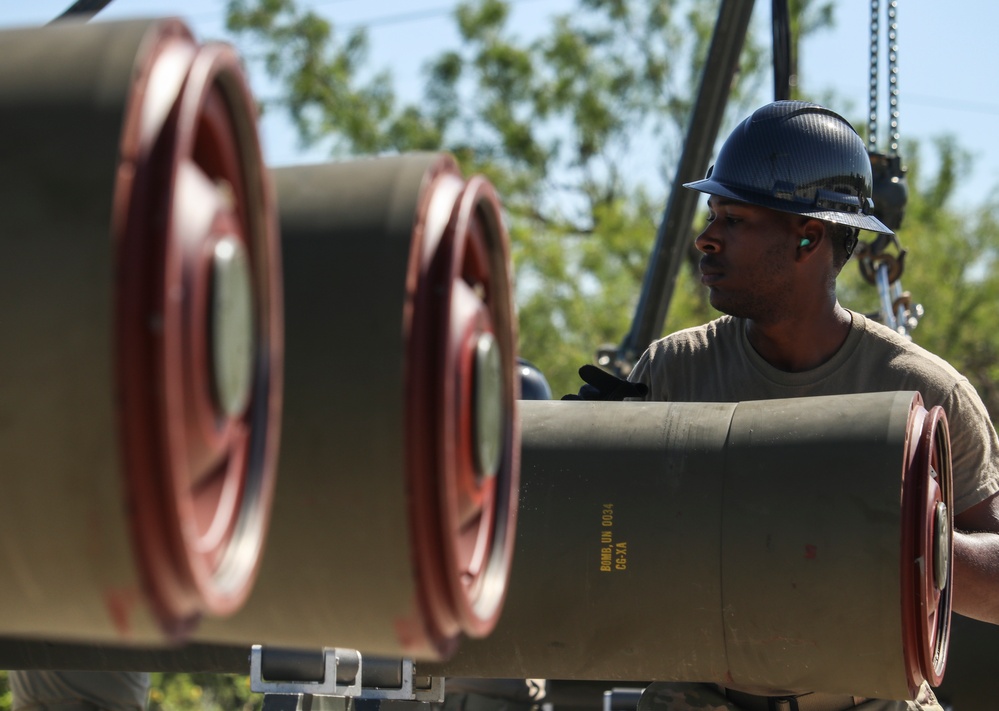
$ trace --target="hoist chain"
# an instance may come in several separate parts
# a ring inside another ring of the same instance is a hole
[[[869,152],[877,152],[878,87],[879,33],[880,29],[879,20],[879,0],[871,0],[870,43],[870,96],[868,134],[868,140]]]
[[[899,139],[898,76],[897,59],[898,50],[897,33],[898,28],[896,15],[897,9],[897,0],[890,0],[888,7],[888,62],[890,89],[891,137],[889,155],[897,155]]]
[[[898,52],[897,30],[897,0],[889,0],[887,12],[888,30],[888,57],[890,124],[891,130],[889,155],[897,154],[899,143],[898,68],[897,64]],[[870,94],[868,136],[869,152],[877,152],[878,108],[878,99],[880,28],[880,0],[871,0],[870,45]]]
[[[868,129],[868,151],[872,167],[875,214],[890,230],[898,230],[903,218],[908,195],[904,169],[898,152],[899,144],[897,0],[887,0],[887,39],[889,84],[890,134],[889,149],[887,153],[879,151],[877,134],[879,106],[878,98],[880,39],[880,0],[871,0],[870,45],[870,106]],[[904,267],[905,253],[895,235],[879,235],[872,243],[860,243],[856,252],[863,278],[877,288],[881,302],[880,321],[906,337],[917,324],[923,313],[921,305],[912,303],[910,293],[902,291],[900,280]],[[897,257],[887,253],[886,248],[892,244],[898,252]]]

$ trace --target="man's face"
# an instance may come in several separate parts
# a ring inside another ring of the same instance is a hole
[[[795,233],[796,216],[725,198],[711,196],[708,201],[709,213],[707,225],[695,241],[695,246],[703,255],[700,261],[701,282],[710,289],[710,304],[720,312],[761,322],[778,320],[789,312],[794,293],[792,289],[797,245]]]

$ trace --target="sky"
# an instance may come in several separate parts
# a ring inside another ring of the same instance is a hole
[[[955,207],[972,210],[994,194],[999,201],[999,91],[999,83],[988,68],[995,65],[999,49],[995,29],[999,24],[999,4],[989,0],[961,0],[951,3],[898,1],[897,10],[899,134],[902,141],[919,140],[926,169],[934,169],[932,140],[950,134],[974,157],[972,172],[960,180]],[[406,87],[422,87],[420,68],[425,59],[458,42],[450,12],[458,0],[299,0],[300,4],[315,9],[343,29],[368,26],[372,67],[391,70],[399,93],[404,99]],[[811,96],[829,97],[829,106],[853,119],[866,117],[869,95],[870,0],[836,0],[836,27],[813,36],[801,45],[799,83]],[[102,21],[122,18],[179,16],[185,20],[199,39],[229,39],[224,28],[225,0],[115,0],[95,18]],[[261,121],[261,137],[266,163],[276,166],[325,160],[324,151],[302,149],[289,122],[275,110]],[[526,39],[545,27],[550,16],[573,8],[575,0],[512,0],[511,29]],[[63,12],[72,0],[0,0],[0,26],[43,24]],[[878,141],[885,150],[890,136],[888,108],[887,67],[882,61]],[[769,33],[770,2],[756,0],[753,26]],[[250,72],[250,86],[258,97],[273,95],[274,87],[258,72]],[[881,0],[881,36],[887,35],[886,0]],[[760,104],[773,97],[761,96]]]

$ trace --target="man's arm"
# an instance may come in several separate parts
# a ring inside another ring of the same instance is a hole
[[[955,520],[953,585],[954,589],[954,610],[963,615],[999,625],[999,494],[995,494],[958,515]]]

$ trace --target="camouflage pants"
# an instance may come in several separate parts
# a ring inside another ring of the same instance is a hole
[[[743,708],[731,701],[714,685],[691,683],[654,683],[647,688],[641,697],[637,711],[743,711]],[[854,711],[943,711],[929,687],[924,685],[914,701],[901,701],[869,700],[850,708]]]

